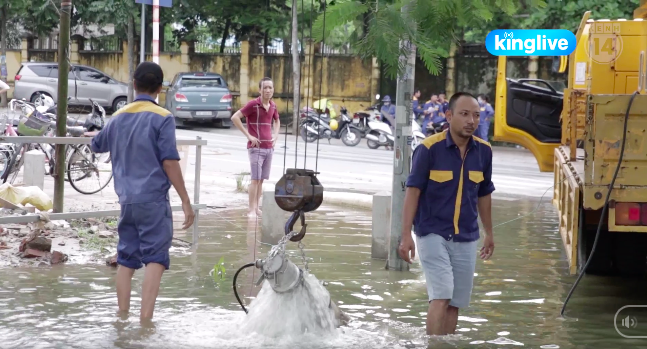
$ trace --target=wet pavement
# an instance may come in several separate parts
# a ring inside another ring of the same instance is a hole
[[[120,319],[114,314],[117,306],[114,284],[115,270],[102,266],[78,265],[0,270],[0,348],[348,348],[502,348],[520,346],[535,348],[596,348],[647,347],[647,340],[628,340],[618,335],[614,327],[614,313],[626,304],[646,304],[645,281],[585,276],[568,305],[566,319],[559,316],[562,303],[576,277],[569,275],[557,227],[557,213],[546,200],[494,200],[495,224],[521,218],[495,229],[496,248],[492,261],[478,261],[471,307],[460,313],[457,335],[443,338],[428,338],[424,329],[427,305],[423,274],[417,262],[406,272],[386,271],[384,261],[370,259],[371,229],[370,215],[366,212],[323,207],[308,216],[308,233],[303,241],[310,269],[317,278],[326,282],[333,299],[354,320],[330,337],[296,334],[277,338],[269,338],[245,332],[241,324],[245,316],[232,293],[232,278],[239,267],[265,255],[270,248],[256,241],[261,241],[260,229],[255,229],[256,221],[247,219],[241,211],[228,211],[201,218],[202,233],[197,253],[175,256],[170,270],[164,276],[157,304],[153,328],[142,328],[138,322],[139,294],[133,291],[131,319]],[[239,275],[239,289],[248,304],[260,288],[251,286],[259,274],[248,269]],[[226,269],[224,279],[215,281],[210,271],[222,256]],[[289,243],[291,260],[301,264],[301,255],[295,244]],[[142,271],[135,273],[134,290],[141,290]]]

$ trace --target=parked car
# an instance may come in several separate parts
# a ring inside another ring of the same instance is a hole
[[[171,83],[165,82],[165,85],[169,87],[166,96],[165,108],[173,113],[176,119],[176,125],[182,125],[187,122],[212,123],[219,127],[227,128],[231,128],[232,102],[232,95],[225,80],[221,75],[214,73],[193,72],[177,73]]]
[[[104,73],[94,68],[82,65],[72,65],[68,75],[68,96],[72,97],[69,101],[69,105],[91,106],[90,99],[96,101],[103,107],[117,110],[126,105],[128,85],[118,81]],[[14,99],[25,99],[34,103],[38,103],[39,93],[47,94],[57,101],[58,81],[58,63],[44,62],[27,62],[22,64],[15,78]]]

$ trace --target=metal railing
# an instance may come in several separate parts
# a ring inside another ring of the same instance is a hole
[[[203,204],[199,204],[202,146],[206,146],[208,142],[200,137],[196,137],[196,139],[177,139],[176,144],[179,146],[195,146],[196,148],[193,207],[195,211],[195,217],[193,227],[193,248],[197,248],[199,233],[198,229],[199,221],[199,210],[207,207]],[[86,144],[91,144],[92,139],[88,137],[52,137],[30,136],[0,136],[0,143],[36,143],[59,144],[71,145]],[[119,216],[121,210],[105,210],[101,211],[92,211],[61,213],[53,213],[49,214],[49,220],[64,220],[115,216]],[[12,216],[0,217],[0,225],[5,224],[15,224],[36,222],[42,219],[41,215],[35,214],[29,214],[20,216]],[[182,206],[172,206],[172,211],[178,211],[182,210]]]

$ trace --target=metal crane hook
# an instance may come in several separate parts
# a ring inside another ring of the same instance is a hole
[[[288,235],[293,233],[293,229],[296,222],[300,217],[302,227],[300,232],[290,238],[290,241],[297,242],[303,239],[306,233],[306,229],[307,225],[305,222],[305,214],[303,210],[298,210],[293,212],[293,213],[287,221],[285,227],[285,234]]]

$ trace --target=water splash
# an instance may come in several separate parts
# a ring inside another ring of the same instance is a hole
[[[268,281],[264,282],[261,290],[255,300],[251,303],[248,314],[242,324],[245,331],[254,332],[261,335],[274,338],[304,334],[305,333],[330,336],[337,334],[336,329],[340,323],[331,304],[330,294],[313,274],[305,273],[303,284],[290,292],[280,294],[273,291]]]

